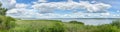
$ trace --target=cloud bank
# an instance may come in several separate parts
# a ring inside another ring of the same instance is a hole
[[[112,7],[110,4],[108,4],[100,2],[92,1],[93,2],[85,1],[75,2],[71,0],[68,0],[68,2],[48,2],[45,0],[39,0],[35,2],[34,1],[32,5],[21,3],[16,3],[16,1],[14,0],[9,1],[5,0],[1,0],[1,1],[4,5],[2,6],[4,7],[10,9],[8,11],[7,12],[7,16],[9,16],[21,18],[95,18],[106,17],[110,18],[108,17],[113,17],[114,16],[115,17],[120,15],[114,15],[108,12],[108,9]],[[66,11],[70,11],[75,12],[73,11],[78,11],[78,12],[66,14],[64,13],[66,12],[63,12],[64,14],[54,13],[54,11],[60,11],[61,10]],[[5,7],[8,5],[11,5],[9,7]],[[83,11],[86,11],[84,12],[80,11],[82,10],[81,9],[83,9]],[[7,4],[4,4],[5,2]],[[8,8],[13,8],[11,9]],[[87,12],[88,13],[84,13],[86,12]],[[29,8],[30,6],[30,10]],[[77,10],[78,8],[79,10]],[[9,4],[10,3],[12,4]]]
[[[1,4],[2,2],[2,7],[9,9],[15,8],[14,7],[16,3],[16,0],[0,0]]]
[[[32,6],[33,8],[41,11],[41,12],[45,12],[52,11],[56,9],[65,10],[73,10],[80,9],[84,9],[88,12],[107,12],[105,11],[111,7],[111,5],[103,3],[95,3],[93,4],[87,1],[74,2],[70,0],[67,2],[57,2],[43,3],[37,3]]]

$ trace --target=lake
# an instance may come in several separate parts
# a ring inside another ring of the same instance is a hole
[[[82,22],[86,25],[99,25],[112,23],[112,21],[114,21],[118,19],[120,19],[120,18],[47,18],[43,20],[61,20],[61,21],[64,22],[74,21],[72,20]],[[27,19],[28,20],[41,20],[43,19],[37,19],[33,18],[29,19],[31,18]]]
[[[120,18],[56,18],[54,19],[47,19],[50,20],[60,20],[64,22],[74,21],[72,20],[82,22],[86,25],[95,25],[108,24],[113,22],[111,21],[114,21]]]

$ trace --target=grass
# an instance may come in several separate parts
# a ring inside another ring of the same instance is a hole
[[[118,26],[116,25],[116,22],[115,23],[113,23],[113,25],[110,24],[103,24],[104,25],[92,26],[92,25],[84,25],[84,23],[81,22],[77,22],[77,21],[76,22],[71,21],[71,22],[63,22],[59,20],[17,20],[17,21],[15,21],[16,24],[14,28],[9,29],[9,31],[6,30],[5,31],[2,31],[2,32],[120,32],[119,30],[120,30],[120,28],[119,28],[119,23],[117,22]],[[104,28],[106,28],[105,30]],[[115,24],[115,25],[114,24]],[[0,32],[1,32],[1,31]]]
[[[29,32],[27,31],[31,32],[35,32],[39,31],[40,32],[40,30],[45,29],[47,29],[51,28],[55,25],[57,24],[55,23],[60,23],[60,25],[63,24],[61,21],[57,20],[18,20],[17,22],[16,20],[16,25],[17,23],[16,27],[10,30],[11,31],[22,32],[20,31],[25,32]],[[46,31],[48,30],[44,30]],[[60,28],[61,28],[61,27],[60,26]]]
[[[49,28],[54,28],[51,30],[52,31],[56,32],[57,29],[61,29],[61,28],[64,28],[62,29],[63,30],[63,32],[73,31],[74,30],[74,31],[77,31],[78,28],[81,28],[81,26],[84,26],[82,24],[68,23],[67,22],[62,22],[58,20],[17,20],[16,23],[17,24],[15,28],[13,28],[10,30],[11,31],[13,32],[13,31],[20,32],[22,31],[22,32],[26,32],[27,31],[27,32],[29,31],[29,32],[36,32],[39,31],[40,32],[40,30],[42,30],[44,27],[45,31],[47,31],[47,29],[50,30]],[[56,29],[56,30],[53,29]],[[55,27],[56,27],[56,28]],[[57,29],[56,28],[57,28]]]

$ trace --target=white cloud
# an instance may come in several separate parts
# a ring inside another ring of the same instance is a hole
[[[46,2],[47,2],[47,0],[38,0],[38,2],[43,2],[41,3]]]
[[[120,10],[117,10],[117,12],[120,12]]]
[[[13,9],[9,10],[6,12],[8,16],[11,15],[16,16],[20,16],[23,15],[21,16],[28,15],[33,15],[38,13],[35,13],[35,11],[31,9],[18,8]]]
[[[32,6],[34,9],[38,9],[38,10],[46,12],[55,10],[55,9],[68,10],[82,9],[84,9],[88,11],[89,12],[107,12],[105,11],[111,7],[111,5],[103,3],[97,3],[91,4],[90,2],[86,1],[82,1],[78,3],[79,2],[76,2],[69,0],[69,2],[57,2],[43,3],[39,3],[35,4]]]
[[[7,13],[10,14],[21,13],[19,14],[26,12],[23,10],[27,10],[25,9],[10,9],[12,10],[8,10]]]
[[[103,12],[107,10],[107,9],[111,7],[110,5],[102,3],[97,3],[99,4],[94,4],[90,6],[87,8],[89,12],[98,12],[99,10],[99,12],[103,11]]]
[[[110,13],[101,13],[101,16],[107,16],[107,17],[111,15]]]
[[[15,6],[15,8],[25,8],[29,6],[26,4],[19,3],[21,4],[17,3]]]
[[[41,14],[35,11],[36,10],[26,9],[12,9],[7,12],[7,16],[10,16],[18,18],[39,18],[37,19],[42,18],[101,18],[99,17],[103,18],[107,17],[106,18],[112,17],[110,18],[114,17],[118,17],[120,15],[115,15],[108,13],[83,13],[81,12],[68,14],[61,14],[53,13],[49,13]]]
[[[73,0],[68,0],[68,2],[73,2]]]
[[[94,0],[93,3],[95,4],[91,4],[91,3],[87,1],[75,2],[71,0],[70,0],[67,2],[57,2],[43,3],[48,1],[44,0],[39,0],[39,1],[34,3],[32,6],[34,9],[28,9],[25,7],[29,7],[27,6],[29,5],[25,4],[14,3],[14,0],[13,3],[13,4],[17,4],[14,6],[16,7],[7,11],[7,15],[10,16],[22,18],[27,18],[25,17],[30,18],[28,17],[33,18],[31,17],[36,18],[85,18],[90,17],[88,18],[93,17],[99,17],[100,15],[104,16],[108,16],[111,14],[109,13],[96,14],[86,13],[82,13],[84,12],[80,13],[76,13],[66,14],[62,14],[52,13],[53,11],[57,9],[60,10],[73,10],[73,11],[77,9],[84,9],[88,11],[89,12],[107,12],[105,11],[111,7],[111,5],[103,3],[94,3]]]
[[[92,1],[91,3],[98,3],[96,1]]]
[[[9,9],[10,9],[14,7],[16,3],[16,0],[0,0],[0,1],[3,5],[1,6]]]
[[[34,11],[35,10],[23,9],[25,8],[21,9],[20,8],[18,9],[12,9],[8,11],[7,12],[7,16],[9,16],[17,18],[73,18],[84,17],[84,14],[79,14],[81,15],[77,14],[62,14],[50,13],[41,14]]]
[[[111,16],[116,17],[120,16],[120,15],[113,15]]]

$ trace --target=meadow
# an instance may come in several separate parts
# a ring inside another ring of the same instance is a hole
[[[1,24],[0,28],[0,32],[120,32],[120,21],[119,20],[113,21],[113,22],[109,24],[97,25],[84,25],[84,23],[76,21],[63,22],[60,20],[21,20],[15,19],[8,17],[7,16],[5,20],[7,19],[9,21],[5,22],[7,21],[2,21],[4,20],[2,19],[3,17],[0,18],[1,23],[0,26]]]

